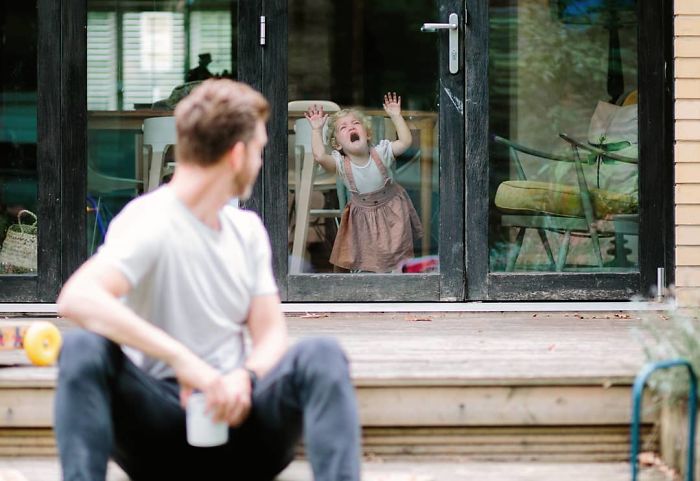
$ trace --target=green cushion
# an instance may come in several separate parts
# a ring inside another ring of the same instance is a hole
[[[500,183],[495,198],[495,205],[502,211],[506,213],[532,214],[537,213],[574,217],[580,217],[584,215],[578,187],[571,185],[532,181],[524,181],[517,180]],[[601,220],[613,214],[629,214],[636,213],[638,209],[637,197],[632,195],[597,189],[590,189],[596,217]]]

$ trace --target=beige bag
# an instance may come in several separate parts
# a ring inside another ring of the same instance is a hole
[[[28,210],[21,210],[18,215],[18,223],[10,226],[7,231],[5,239],[0,250],[0,267],[4,273],[28,273],[37,271],[37,216]],[[33,224],[22,224],[22,216],[30,216],[33,220]]]
[[[638,159],[638,113],[637,104],[621,106],[599,101],[590,122],[588,136],[588,143],[620,156],[634,159]],[[600,165],[600,157],[595,165],[584,165],[584,172],[587,178],[595,180],[594,184],[589,185],[605,190],[634,195],[638,193],[638,164],[603,160],[604,165]]]

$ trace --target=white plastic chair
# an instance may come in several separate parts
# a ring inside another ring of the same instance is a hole
[[[339,111],[340,107],[335,102],[320,100],[289,101],[288,112],[296,117],[301,114],[302,118],[295,120],[294,125],[293,163],[289,162],[289,173],[288,180],[290,190],[294,190],[295,196],[295,226],[289,272],[293,274],[301,273],[306,245],[310,217],[340,217],[341,211],[337,209],[310,209],[310,204],[312,191],[327,191],[336,189],[336,175],[327,173],[320,165],[314,163],[311,145],[311,128],[309,123],[303,116],[310,106],[316,105],[323,108],[324,112],[331,113]]]
[[[154,190],[159,186],[166,171],[164,163],[164,153],[172,146],[176,145],[176,137],[175,116],[166,116],[164,117],[156,117],[144,119],[143,128],[143,141],[144,147],[147,151],[145,164],[148,169],[148,179],[144,189],[150,192]]]

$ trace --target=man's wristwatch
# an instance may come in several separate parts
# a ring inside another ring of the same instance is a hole
[[[251,389],[254,389],[258,381],[258,377],[255,371],[249,368],[244,366],[243,369],[247,372],[250,379],[251,387]]]

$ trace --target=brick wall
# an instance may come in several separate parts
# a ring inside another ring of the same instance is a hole
[[[700,0],[675,0],[675,36],[674,45],[675,67],[675,140],[675,185],[676,239],[676,283],[678,300],[683,305],[698,305],[700,300]]]

